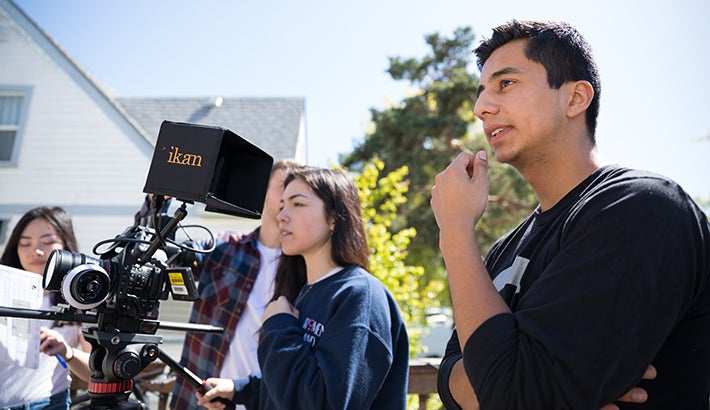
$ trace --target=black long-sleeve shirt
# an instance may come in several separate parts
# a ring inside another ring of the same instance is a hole
[[[678,185],[661,176],[612,166],[601,168],[574,189],[552,208],[544,212],[536,211],[512,232],[498,241],[487,255],[485,264],[498,290],[513,312],[494,316],[482,324],[467,341],[462,352],[455,332],[449,343],[439,373],[439,391],[446,408],[457,408],[447,388],[451,367],[461,358],[482,409],[596,409],[615,400],[634,386],[640,385],[648,391],[649,398],[643,409],[708,409],[710,381],[710,228],[707,217]],[[641,377],[650,362],[658,369],[658,377],[652,381],[641,381]]]

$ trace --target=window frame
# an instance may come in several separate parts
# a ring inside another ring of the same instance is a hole
[[[4,217],[0,217],[0,245],[5,246],[7,242],[8,238],[7,231],[8,233],[8,229],[10,222],[10,218]]]
[[[17,125],[4,125],[0,124],[0,130],[15,130],[15,135],[9,160],[0,160],[0,167],[17,167],[19,159],[20,148],[23,137],[29,111],[29,107],[32,91],[32,86],[18,86],[4,85],[0,84],[0,96],[18,96],[22,97],[22,101]]]

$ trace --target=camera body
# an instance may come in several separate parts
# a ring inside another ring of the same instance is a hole
[[[43,286],[46,290],[58,291],[70,306],[80,310],[88,310],[93,309],[110,312],[111,323],[104,320],[104,326],[113,331],[154,333],[158,326],[148,326],[149,322],[159,319],[159,300],[166,300],[171,293],[175,300],[193,301],[198,297],[195,282],[190,266],[173,266],[194,260],[194,253],[187,248],[169,244],[162,247],[144,264],[140,257],[145,255],[150,243],[157,238],[155,230],[142,226],[132,226],[111,241],[109,249],[96,258],[83,254],[60,250],[53,251],[47,262],[43,279]]]

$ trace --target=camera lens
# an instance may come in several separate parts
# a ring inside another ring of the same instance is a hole
[[[91,309],[99,305],[105,301],[110,294],[110,278],[108,274],[100,265],[92,264],[84,264],[73,267],[69,272],[62,283],[62,294],[70,305],[80,309]]]
[[[77,264],[85,263],[81,260],[75,262],[75,255],[69,251],[63,250],[54,250],[50,255],[45,266],[43,278],[43,288],[46,290],[59,290],[63,278],[66,273],[70,269]]]
[[[71,269],[78,265],[85,264],[90,261],[95,261],[97,260],[80,253],[75,253],[65,250],[54,250],[50,255],[45,266],[43,278],[43,288],[46,290],[59,291],[64,277]]]

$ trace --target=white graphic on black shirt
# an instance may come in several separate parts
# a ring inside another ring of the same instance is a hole
[[[510,302],[516,293],[517,294],[520,290],[520,284],[524,273],[527,267],[529,260],[518,255],[511,266],[498,274],[493,281],[495,287],[506,302]]]

